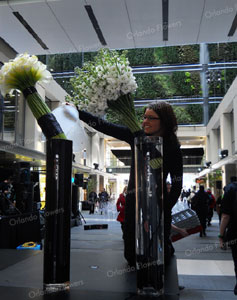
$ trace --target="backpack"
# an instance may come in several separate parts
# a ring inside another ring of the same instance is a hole
[[[208,207],[213,205],[214,204],[214,200],[212,196],[212,194],[207,193],[208,195]]]

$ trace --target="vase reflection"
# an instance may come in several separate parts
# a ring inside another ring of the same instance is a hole
[[[164,294],[163,285],[164,287],[164,258],[163,247],[164,241],[163,226],[164,222],[163,217],[163,202],[162,179],[163,175],[162,144],[162,138],[158,137],[145,136],[135,137],[135,160],[136,182],[136,256],[137,278],[137,292],[141,295],[147,295],[158,296]]]

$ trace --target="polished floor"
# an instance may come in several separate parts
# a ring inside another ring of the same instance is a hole
[[[57,299],[82,300],[87,299],[102,300],[139,299],[136,295],[136,275],[127,268],[126,262],[123,257],[123,244],[120,225],[115,219],[116,213],[111,209],[102,215],[98,213],[91,215],[84,211],[82,212],[87,224],[108,224],[108,229],[84,230],[84,223],[77,227],[73,227],[71,231],[71,265],[70,292],[62,293],[47,294],[42,290],[43,282],[43,251],[4,249],[0,249],[0,289],[1,299],[8,300],[15,298],[19,300],[34,299]],[[232,292],[235,282],[233,264],[230,249],[224,251],[219,248],[217,235],[219,226],[216,216],[211,226],[207,228],[207,237],[200,238],[198,234],[191,235],[174,243],[176,251],[179,286],[182,285],[186,288],[179,293],[175,285],[170,287],[166,286],[166,291],[170,291],[164,299],[171,300],[179,299],[186,300],[237,299]],[[178,281],[175,272],[170,271],[174,277],[171,281]]]

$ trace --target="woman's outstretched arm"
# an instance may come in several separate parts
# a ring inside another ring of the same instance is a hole
[[[79,118],[86,123],[91,127],[105,134],[113,137],[127,142],[130,144],[133,139],[133,135],[129,129],[125,126],[115,124],[107,122],[107,121],[99,117],[93,115],[85,111],[79,110],[78,109],[79,114]]]

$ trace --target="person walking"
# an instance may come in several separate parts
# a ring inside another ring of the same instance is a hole
[[[106,190],[105,189],[104,187],[101,192],[99,194],[99,203],[101,214],[102,215],[106,208],[108,203],[109,197],[109,196]]]
[[[213,216],[215,205],[216,207],[216,202],[215,197],[212,193],[210,188],[208,188],[207,191],[208,197],[209,195],[208,208],[207,220],[208,224],[206,225],[211,226],[211,221]]]
[[[193,208],[196,212],[200,221],[202,227],[202,231],[200,233],[200,237],[205,236],[206,236],[206,226],[208,210],[208,205],[209,197],[207,193],[205,192],[204,187],[205,186],[200,185],[199,191],[196,194],[192,199],[192,210]]]
[[[222,208],[222,202],[224,194],[222,194],[217,198],[216,205],[216,211],[218,215],[219,219],[219,225],[221,222],[221,217],[222,211],[221,206]]]
[[[191,209],[192,207],[192,200],[193,198],[196,194],[196,186],[193,186],[193,187],[187,200],[188,201],[188,205]]]
[[[125,199],[127,192],[127,186],[125,186],[122,193],[120,194],[116,204],[117,211],[119,212],[117,219],[117,221],[121,223],[122,234],[123,240],[124,238],[124,225],[125,209]]]
[[[93,189],[89,194],[89,201],[90,207],[89,214],[94,214],[95,205],[97,200],[97,194]]]
[[[231,178],[231,183],[225,187],[224,195],[222,201],[222,210],[221,221],[219,231],[219,236],[218,234],[219,239],[220,247],[223,248],[225,243],[224,242],[224,234],[227,229],[226,237],[227,243],[231,248],[234,265],[235,276],[236,278],[236,283],[234,289],[234,294],[237,295],[237,180],[236,176]]]

